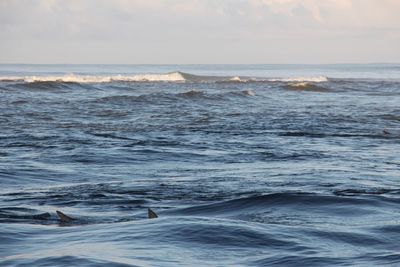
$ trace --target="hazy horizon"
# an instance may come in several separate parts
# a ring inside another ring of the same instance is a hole
[[[329,0],[325,1],[307,0],[271,0],[205,1],[196,0],[186,1],[178,0],[166,1],[156,0],[152,1],[134,0],[100,1],[22,0],[2,0],[0,4],[0,31],[3,39],[0,45],[0,64],[180,64],[395,64],[400,62],[400,17],[396,14],[400,7],[400,1],[392,0]]]
[[[153,66],[162,65],[272,65],[270,66],[277,65],[308,65],[312,66],[325,65],[396,65],[400,64],[400,62],[375,62],[355,63],[349,62],[339,63],[341,62],[335,63],[26,63],[20,62],[10,63],[4,62],[6,63],[0,63],[0,65],[155,65]]]

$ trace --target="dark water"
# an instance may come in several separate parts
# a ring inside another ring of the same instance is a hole
[[[303,66],[299,65],[193,66],[50,66],[0,65],[0,266],[318,266],[400,266],[400,65],[359,65]],[[61,223],[56,215],[57,209],[77,219],[70,223]],[[148,206],[158,213],[158,219],[147,220]],[[187,72],[162,74],[177,70]]]

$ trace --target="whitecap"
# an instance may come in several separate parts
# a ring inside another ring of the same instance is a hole
[[[98,76],[92,75],[79,75],[71,74],[60,76],[24,76],[20,77],[14,76],[4,76],[0,77],[0,81],[22,81],[30,83],[33,82],[65,82],[88,83],[98,83],[119,82],[117,81],[125,82],[144,82],[148,81],[153,82],[174,82],[185,81],[185,79],[180,72],[171,72],[173,73],[159,74],[149,74],[127,75]]]
[[[327,82],[328,80],[329,79],[325,76],[316,76],[314,77],[298,77],[280,78],[268,79],[268,81],[275,82],[316,82],[314,83],[323,82]]]

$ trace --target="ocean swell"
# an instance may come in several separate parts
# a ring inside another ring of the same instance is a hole
[[[303,77],[281,78],[246,77],[242,76],[216,76],[198,75],[187,73],[177,71],[177,72],[162,73],[156,74],[140,74],[130,75],[126,74],[110,75],[90,75],[70,74],[50,76],[0,76],[0,82],[24,82],[28,83],[47,82],[78,83],[101,83],[124,82],[189,82],[202,83],[225,82],[229,83],[266,82],[311,82],[315,83],[322,82],[327,82],[328,78],[323,76],[313,77]]]

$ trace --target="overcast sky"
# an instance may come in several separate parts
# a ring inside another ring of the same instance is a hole
[[[129,64],[152,63],[345,63],[400,62],[400,0],[0,0],[0,63],[123,63]]]

